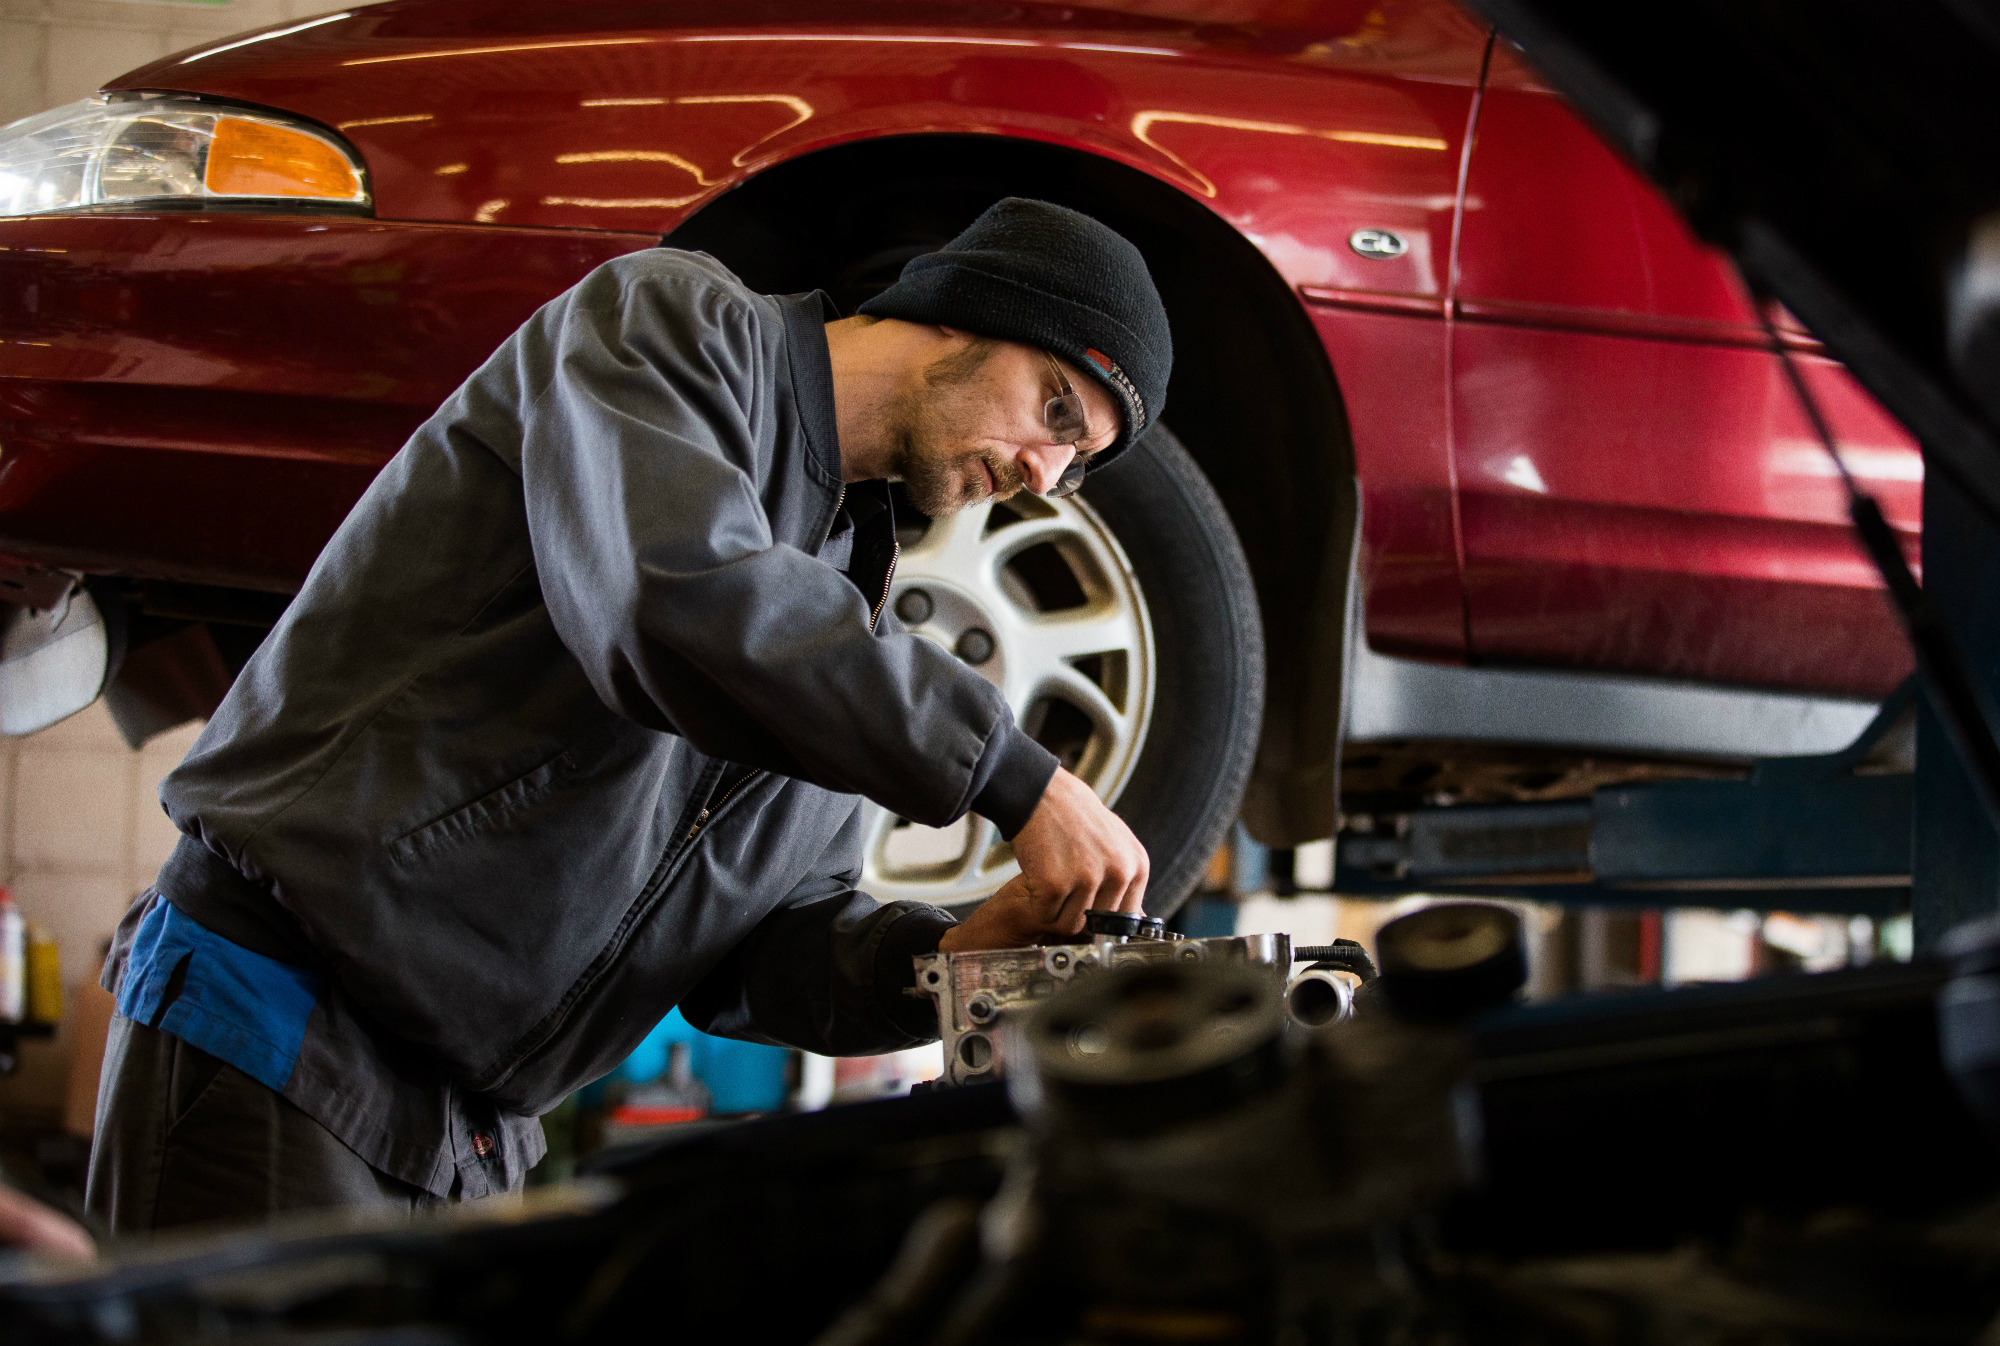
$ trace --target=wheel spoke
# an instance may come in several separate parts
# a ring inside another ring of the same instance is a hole
[[[918,573],[943,575],[961,580],[983,569],[985,549],[983,534],[993,507],[989,502],[966,507],[954,514],[932,522],[920,540],[903,550],[899,568]]]
[[[1142,638],[1138,621],[1129,610],[1107,603],[1084,608],[1036,615],[1020,623],[1018,634],[1010,631],[1010,656],[1018,649],[1018,657],[1024,667],[1036,673],[1073,658],[1114,651],[1137,652]]]
[[[972,820],[972,845],[968,851],[970,872],[982,876],[986,873],[985,863],[988,855],[1000,840],[997,825],[982,816],[975,815]]]
[[[1063,517],[1042,519],[1030,519],[1008,525],[980,539],[982,549],[996,566],[1011,557],[1042,543],[1078,538],[1078,529],[1074,521]]]
[[[1055,696],[1072,704],[1089,716],[1100,732],[1116,739],[1123,739],[1127,718],[1095,683],[1074,668],[1065,665],[1046,671],[1030,701],[1046,696]]]
[[[879,870],[884,866],[886,842],[896,820],[888,810],[873,802],[863,800],[863,842],[862,851],[865,864],[872,869]]]
[[[936,865],[921,865],[917,875],[912,875],[907,860],[903,865],[891,864],[888,848],[898,828],[897,816],[871,802],[865,802],[866,817],[863,824],[864,858],[870,874],[891,885],[929,889],[962,887],[977,880],[987,851],[999,838],[990,824],[976,817],[958,825],[956,829],[961,840],[970,839],[949,863],[949,874],[939,875]]]

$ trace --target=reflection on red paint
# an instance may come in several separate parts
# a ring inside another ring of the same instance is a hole
[[[1635,671],[1748,684],[1878,694],[1909,664],[1874,579],[1849,538],[1835,478],[1788,397],[1730,269],[1499,45],[1469,159],[1466,141],[1487,33],[1445,0],[1291,6],[1268,0],[1119,0],[1111,7],[909,12],[852,1],[674,8],[672,15],[604,0],[438,0],[421,6],[375,6],[153,64],[117,82],[122,88],[182,90],[284,109],[341,129],[365,158],[378,217],[174,214],[0,220],[0,546],[45,564],[281,589],[293,587],[372,473],[453,387],[532,310],[607,258],[649,245],[708,203],[772,165],[861,139],[947,131],[1057,145],[1137,169],[1229,222],[1300,297],[1337,379],[1361,488],[1367,636],[1379,649],[1434,658]],[[1916,549],[1923,469],[1909,438],[1839,368],[1796,339],[1856,471]],[[1349,242],[1359,230],[1394,232],[1401,252],[1366,256]],[[1339,454],[1338,441],[1256,448],[1260,452]]]

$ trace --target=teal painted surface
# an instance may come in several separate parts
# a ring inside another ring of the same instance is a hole
[[[1189,938],[1233,937],[1238,911],[1236,903],[1217,897],[1197,895],[1191,897],[1170,923],[1173,930]]]
[[[611,1075],[584,1090],[585,1103],[595,1102],[613,1079],[635,1085],[651,1081],[666,1072],[670,1045],[676,1042],[690,1043],[692,1071],[711,1091],[716,1113],[775,1111],[783,1106],[788,1088],[786,1078],[789,1053],[786,1049],[712,1036],[695,1029],[675,1010],[662,1020]]]

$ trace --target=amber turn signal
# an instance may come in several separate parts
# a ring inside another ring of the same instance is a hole
[[[304,207],[367,212],[372,202],[360,157],[333,132],[277,111],[220,106],[187,96],[103,94],[0,128],[0,217],[92,208],[217,204],[266,210]]]
[[[344,156],[332,146],[309,134],[263,122],[226,117],[217,121],[207,159],[204,184],[209,192],[221,195],[274,196],[350,200],[360,196],[360,184]]]

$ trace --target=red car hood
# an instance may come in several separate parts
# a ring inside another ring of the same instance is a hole
[[[1042,4],[938,3],[933,0],[761,0],[687,0],[647,3],[630,0],[392,0],[267,27],[178,52],[130,72],[107,87],[217,92],[259,85],[295,92],[298,80],[315,73],[339,81],[343,98],[373,87],[408,94],[413,70],[398,59],[488,44],[518,51],[544,40],[550,52],[585,43],[643,42],[707,30],[877,34],[902,38],[967,30],[1073,31],[1134,40],[1180,38],[1212,46],[1235,46],[1266,57],[1382,25],[1377,0],[1112,0],[1086,7]],[[376,80],[356,67],[381,62]]]
[[[1387,23],[1382,7],[1355,0],[1303,3],[1280,0],[1134,0],[1095,7],[927,3],[650,3],[543,0],[397,0],[299,20],[174,54],[120,77],[111,88],[194,93],[282,110],[316,120],[354,144],[367,164],[381,219],[660,231],[737,180],[803,150],[885,133],[890,124],[870,112],[893,90],[894,128],[918,133],[975,105],[989,124],[1033,91],[1082,85],[1074,62],[1118,53],[1199,54],[1208,68],[1236,67],[1241,82],[1330,62],[1371,63],[1463,84],[1476,80],[1479,25],[1470,15],[1428,2]],[[678,140],[702,143],[720,159],[660,152],[641,192],[628,170],[583,165],[580,153],[559,160],[566,190],[551,192],[544,170],[567,149],[580,104],[592,107],[594,128],[657,137],[665,114]],[[1177,73],[1158,63],[1122,84],[1170,108]],[[1029,122],[1049,108],[1047,96],[1018,107]]]

